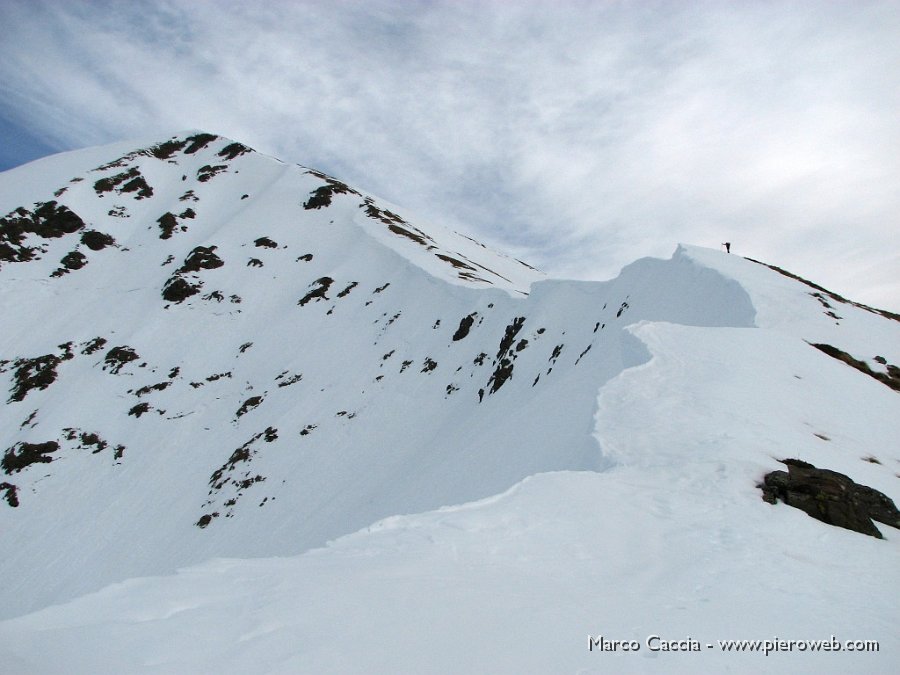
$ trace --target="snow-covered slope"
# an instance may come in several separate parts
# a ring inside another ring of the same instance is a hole
[[[892,497],[898,496],[900,396],[885,383],[900,360],[900,324],[895,316],[853,304],[760,263],[694,247],[679,247],[670,260],[640,259],[609,282],[554,281],[457,233],[440,230],[317,171],[285,165],[230,140],[196,132],[161,143],[138,142],[69,153],[0,174],[0,285],[0,371],[9,395],[0,412],[4,458],[0,507],[1,659],[22,672],[422,672],[673,671],[706,669],[888,672],[897,655],[899,532],[880,525],[885,541],[831,527],[787,506],[763,503],[756,485],[788,456],[841,472]],[[875,654],[732,654],[705,645],[727,638],[814,638],[881,640]],[[623,640],[690,636],[703,642],[702,654],[588,652],[588,634]]]

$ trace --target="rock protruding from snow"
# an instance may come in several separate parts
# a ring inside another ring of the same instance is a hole
[[[880,539],[884,537],[872,521],[877,521],[895,528],[900,528],[900,513],[892,500],[882,493],[867,486],[860,485],[844,474],[826,469],[820,469],[809,463],[798,459],[786,459],[782,461],[789,471],[774,471],[767,474],[761,487],[764,501],[775,504],[779,498],[785,503],[801,510],[814,518],[829,524],[863,533]]]

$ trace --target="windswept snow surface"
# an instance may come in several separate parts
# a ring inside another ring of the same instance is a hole
[[[11,672],[337,672],[895,672],[900,652],[900,531],[880,525],[884,541],[826,525],[789,506],[764,503],[755,484],[790,456],[830,469],[898,498],[900,397],[896,391],[810,345],[827,342],[880,372],[900,361],[900,324],[895,318],[842,301],[757,262],[681,245],[670,260],[640,259],[608,283],[544,280],[538,272],[454,233],[414,223],[413,217],[322,174],[236,148],[232,141],[193,134],[176,136],[180,149],[142,144],[70,153],[0,175],[0,202],[7,211],[54,199],[117,243],[99,252],[77,242],[83,231],[25,243],[43,246],[30,261],[0,262],[0,354],[11,397],[0,409],[4,448],[54,440],[58,450],[0,479],[16,486],[18,507],[0,502],[1,664]],[[827,640],[877,640],[878,652],[727,652],[719,640]],[[55,380],[16,396],[22,359],[56,355]],[[96,181],[137,168],[154,194],[95,189]],[[638,652],[589,650],[591,636],[639,642]],[[200,288],[179,302],[160,295],[176,276]],[[199,245],[224,264],[184,271]],[[73,245],[89,264],[51,277]],[[654,651],[653,634],[700,652]],[[120,363],[109,351],[125,345],[140,356]],[[122,156],[119,166],[90,171]]]

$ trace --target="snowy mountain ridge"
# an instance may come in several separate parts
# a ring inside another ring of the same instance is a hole
[[[763,503],[757,484],[785,458],[802,459],[897,497],[900,327],[897,315],[860,306],[764,264],[697,247],[679,246],[670,260],[641,259],[607,282],[558,281],[461,235],[417,222],[414,217],[316,170],[287,165],[214,134],[190,132],[161,141],[128,143],[67,153],[0,174],[0,317],[0,376],[9,396],[0,410],[4,457],[0,489],[0,562],[4,575],[0,655],[27,671],[228,672],[364,672],[399,672],[447,672],[465,653],[471,668],[516,672],[603,667],[581,643],[597,630],[701,632],[711,641],[723,626],[744,634],[771,615],[753,610],[755,591],[737,589],[728,580],[794,591],[768,600],[782,632],[868,630],[896,653],[896,605],[882,590],[897,581],[900,536],[880,525],[885,541],[829,526],[791,508]],[[615,666],[624,672],[741,663],[720,652],[676,663],[646,660],[647,651]],[[372,634],[347,652],[337,647],[340,622],[369,627]],[[154,657],[149,646],[173,632],[193,631],[197,639]],[[846,667],[851,661],[806,656],[793,667]],[[861,565],[869,570],[850,596],[840,582]],[[426,658],[434,630],[455,636]],[[112,624],[119,648],[94,650]],[[503,621],[510,616],[523,644],[510,645]],[[299,615],[281,593],[312,610]],[[885,650],[868,665],[892,662]]]

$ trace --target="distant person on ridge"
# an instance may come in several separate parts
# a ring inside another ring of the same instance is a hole
[[[730,253],[730,249],[731,243],[729,242],[724,242],[723,245],[725,248],[727,253]]]

